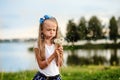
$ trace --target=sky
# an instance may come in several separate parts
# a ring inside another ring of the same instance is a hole
[[[120,0],[0,0],[0,39],[12,39],[16,38],[23,39],[33,38],[37,38],[38,34],[39,20],[39,18],[44,16],[45,14],[53,16],[57,19],[59,27],[60,30],[63,35],[64,36],[65,36],[66,30],[66,26],[68,22],[68,20],[73,19],[76,24],[83,15],[87,21],[88,20],[89,20],[91,16],[95,16],[94,15],[98,17],[102,23],[102,24],[107,25],[109,21],[109,19],[113,16],[117,17],[116,18],[120,17]]]

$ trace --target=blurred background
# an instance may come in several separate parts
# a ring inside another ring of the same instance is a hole
[[[45,14],[54,16],[57,20],[59,25],[60,33],[64,38],[65,40],[63,44],[64,48],[64,66],[75,65],[91,65],[118,66],[120,65],[120,11],[120,4],[119,6],[120,1],[118,0],[0,0],[0,72],[4,71],[7,72],[26,70],[30,70],[37,69],[37,63],[35,59],[34,53],[32,49],[37,38],[38,34],[39,22],[39,18],[44,16]]]

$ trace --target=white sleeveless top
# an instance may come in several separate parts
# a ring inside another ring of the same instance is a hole
[[[59,68],[56,64],[55,58],[53,61],[52,59],[52,61],[47,67],[43,69],[39,68],[39,71],[45,75],[48,76],[54,76],[59,74]],[[51,46],[47,45],[45,45],[45,54],[47,60],[53,53],[55,49],[55,45],[53,43]],[[34,48],[38,48],[37,41],[34,46]]]

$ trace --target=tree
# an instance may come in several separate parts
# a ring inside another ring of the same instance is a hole
[[[100,20],[96,16],[93,16],[90,19],[88,23],[88,34],[91,34],[90,37],[92,37],[93,39],[100,39],[102,37],[102,29],[101,29],[101,26],[102,26]],[[88,36],[89,36],[89,35]]]
[[[117,22],[114,16],[110,19],[109,23],[110,33],[110,39],[113,40],[114,40],[115,44],[117,39],[118,33],[117,29],[118,30]]]
[[[110,39],[115,41],[113,42],[116,43],[118,34],[118,29],[117,22],[114,16],[112,17],[111,18],[109,22],[110,34]],[[110,61],[111,65],[118,65],[119,61],[117,55],[117,50],[115,48],[113,54],[111,54],[111,56]]]
[[[76,24],[72,21],[74,20],[69,20],[67,26],[66,41],[67,39],[68,42],[72,42],[73,43],[79,40],[79,38],[80,40],[79,35]]]
[[[86,33],[87,28],[86,27],[86,21],[84,17],[81,17],[81,18],[78,25],[78,30],[80,37],[81,40],[85,39],[87,34]]]
[[[118,31],[118,38],[120,38],[120,16],[117,21]]]

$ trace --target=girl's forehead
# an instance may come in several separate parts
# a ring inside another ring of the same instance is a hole
[[[51,27],[57,27],[57,24],[53,21],[49,20],[45,20],[44,25],[44,26]]]

